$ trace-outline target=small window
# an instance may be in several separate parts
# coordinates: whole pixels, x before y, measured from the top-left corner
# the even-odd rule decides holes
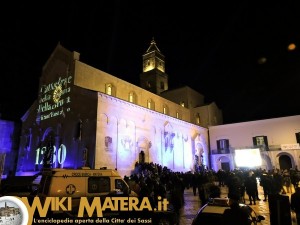
[[[129,102],[134,103],[136,103],[136,94],[134,92],[130,92],[129,95],[128,99],[129,97]]]
[[[227,139],[219,139],[221,140],[217,140],[217,147],[218,153],[230,153],[229,146],[229,140]]]
[[[196,124],[200,124],[201,122],[200,118],[200,114],[198,113],[196,116]]]
[[[168,107],[169,106],[165,105],[163,107],[163,114],[168,115],[169,111],[168,113]]]
[[[256,137],[256,141],[257,145],[264,145],[264,137]]]
[[[110,192],[110,178],[108,177],[89,177],[88,180],[88,192],[91,193],[97,193]]]
[[[146,83],[146,84],[148,88],[151,88],[151,84],[148,80]]]
[[[296,133],[295,132],[296,138],[297,143],[299,143],[300,145],[300,132]]]
[[[165,88],[164,82],[162,80],[160,83],[160,88],[163,89]]]
[[[106,92],[108,95],[112,95],[112,89],[111,85],[108,85],[107,88]]]
[[[264,147],[268,148],[268,141],[267,136],[263,136],[264,135],[260,136],[257,136],[253,137],[253,145],[255,146]]]
[[[155,109],[154,104],[154,103],[150,98],[147,102],[147,108],[150,109],[154,110]]]
[[[183,107],[185,107],[185,103],[182,101],[181,103],[180,101],[180,105]]]
[[[181,119],[181,116],[179,112],[176,112],[176,117],[177,119]]]
[[[106,84],[105,89],[105,93],[108,95],[115,96],[115,89],[113,85],[111,84]]]

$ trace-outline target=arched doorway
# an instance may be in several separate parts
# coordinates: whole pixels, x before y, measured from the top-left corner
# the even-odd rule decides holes
[[[144,163],[146,162],[150,162],[149,150],[151,147],[151,142],[145,137],[143,136],[139,138],[137,144],[138,151],[139,155],[138,154],[139,160],[139,161]]]
[[[225,156],[222,156],[218,159],[219,163],[219,169],[221,169],[225,171],[229,171],[231,170],[230,165],[230,160],[229,158]]]
[[[288,155],[283,155],[279,156],[279,163],[280,169],[284,170],[286,169],[290,170],[288,169],[292,168],[292,164],[291,159]]]

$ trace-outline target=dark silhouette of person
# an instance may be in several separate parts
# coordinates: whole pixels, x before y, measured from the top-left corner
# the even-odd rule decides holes
[[[300,223],[300,187],[296,187],[295,190],[295,194],[294,192],[291,196],[291,208],[296,214],[297,224],[299,225]]]
[[[263,188],[264,197],[263,201],[267,201],[268,199],[269,194],[271,193],[272,179],[270,175],[266,173],[263,173],[260,179],[260,184]]]
[[[248,177],[246,178],[245,183],[246,192],[249,198],[250,204],[251,206],[253,201],[254,206],[256,203],[256,198],[257,184],[256,179],[254,175],[250,173]]]
[[[223,214],[222,225],[245,225],[249,224],[249,219],[247,211],[241,207],[240,208],[239,201],[240,196],[238,195],[234,196],[233,194],[232,196],[229,200],[229,202],[230,208],[225,210]]]

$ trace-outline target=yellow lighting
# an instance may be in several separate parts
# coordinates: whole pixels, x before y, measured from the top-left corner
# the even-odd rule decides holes
[[[144,72],[150,71],[150,70],[154,69],[154,66],[150,65],[151,66],[147,66],[144,70]]]
[[[288,45],[288,50],[291,51],[295,50],[296,46],[294,43],[292,43]]]

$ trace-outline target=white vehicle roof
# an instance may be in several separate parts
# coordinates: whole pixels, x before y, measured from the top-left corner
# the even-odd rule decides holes
[[[73,177],[86,177],[105,176],[116,177],[120,177],[119,173],[115,170],[111,169],[91,169],[87,168],[79,169],[67,169],[55,168],[53,169],[44,169],[42,172],[43,175],[54,176],[54,177],[58,176]]]

